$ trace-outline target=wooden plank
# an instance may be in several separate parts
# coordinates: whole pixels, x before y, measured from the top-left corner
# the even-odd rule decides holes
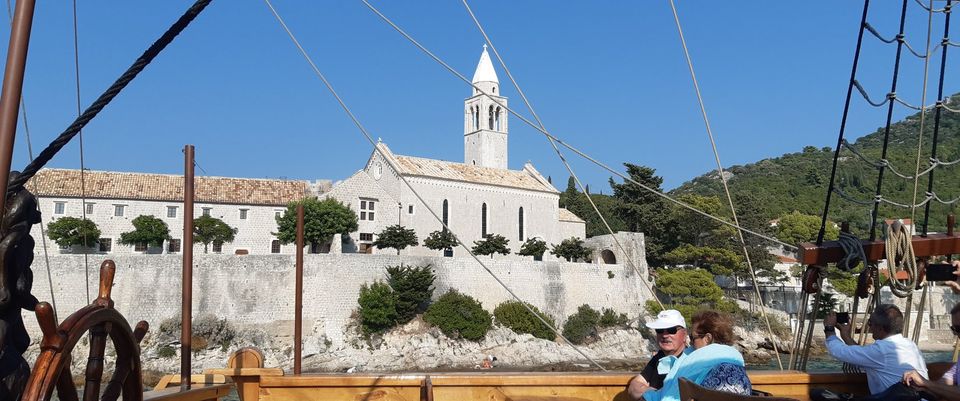
[[[182,390],[178,387],[170,388],[159,390],[144,392],[143,401],[205,401],[216,400],[228,395],[233,386],[232,384],[217,384],[205,385],[201,384],[194,386],[188,390]]]
[[[227,377],[222,374],[216,374],[207,373],[203,374],[195,374],[191,375],[191,383],[200,384],[219,384],[228,383]],[[171,385],[179,385],[181,381],[180,375],[164,375],[156,387],[159,389],[165,388]],[[161,384],[165,384],[162,387]]]
[[[205,374],[212,374],[228,376],[284,376],[284,371],[279,368],[221,368],[219,369],[207,369],[202,372]]]
[[[271,388],[261,388],[259,400],[264,401],[316,400],[341,400],[360,401],[364,400],[373,401],[420,401],[420,387],[378,387],[374,388],[364,387],[273,387]]]
[[[915,256],[920,257],[955,254],[960,253],[960,236],[944,234],[930,234],[926,237],[916,236],[912,238]],[[824,266],[829,263],[835,263],[845,255],[838,241],[826,241],[819,247],[812,243],[806,242],[799,245],[798,255],[800,264]],[[869,261],[877,261],[885,258],[885,245],[883,240],[872,241],[862,240],[865,255]]]

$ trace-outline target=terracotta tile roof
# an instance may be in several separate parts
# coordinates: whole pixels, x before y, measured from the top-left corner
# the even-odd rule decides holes
[[[301,199],[311,194],[308,181],[211,177],[197,177],[195,183],[195,202],[249,205],[285,205],[289,202]],[[183,201],[183,176],[175,175],[98,171],[86,171],[84,175],[85,185],[85,197],[95,199],[125,199],[130,200]],[[81,198],[80,170],[60,169],[43,169],[27,183],[27,188],[37,196]]]
[[[398,164],[405,174],[485,184],[556,193],[558,191],[544,180],[539,179],[525,170],[513,170],[483,167],[459,163],[415,157],[395,155]]]
[[[561,221],[579,222],[584,223],[585,221],[580,218],[570,211],[564,208],[559,208],[559,214],[558,219]]]
[[[780,263],[795,263],[800,262],[796,259],[788,256],[780,255],[775,256],[777,257]]]

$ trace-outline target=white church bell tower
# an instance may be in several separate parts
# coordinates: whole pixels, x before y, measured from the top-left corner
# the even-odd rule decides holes
[[[507,161],[508,111],[503,107],[507,105],[507,99],[499,95],[500,87],[498,79],[485,44],[472,81],[482,92],[472,88],[472,96],[465,100],[464,153],[464,164],[503,169],[508,169]]]

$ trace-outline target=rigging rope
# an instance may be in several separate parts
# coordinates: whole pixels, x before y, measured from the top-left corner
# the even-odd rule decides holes
[[[844,257],[837,262],[837,267],[847,271],[851,271],[862,262],[867,260],[863,247],[862,241],[853,234],[846,231],[841,231],[838,240],[839,244],[844,252]]]
[[[47,163],[87,124],[115,98],[154,58],[182,32],[212,0],[198,0],[158,39],[102,94],[25,168],[20,176],[11,180],[7,193],[7,198],[19,190]]]
[[[940,70],[937,99],[934,121],[934,126],[932,139],[931,160],[938,161],[937,156],[941,111],[946,107],[943,97],[943,90],[948,47],[944,46],[941,56]],[[952,13],[946,12],[944,19],[944,30],[942,42],[949,43],[950,17]],[[930,211],[930,206],[928,203],[925,207],[923,224],[921,234],[926,235],[928,231],[928,227]],[[928,178],[927,192],[933,193],[933,175],[932,171]],[[950,10],[952,5],[950,0],[948,0],[944,10]],[[947,165],[953,164],[960,162],[960,158],[950,163],[940,163]]]
[[[911,203],[915,204],[917,200],[917,194],[919,186],[920,169],[923,139],[923,133],[926,114],[926,107],[920,110],[920,121],[918,131],[918,141],[915,173],[914,178],[913,196]],[[924,63],[921,96],[921,105],[926,102],[927,88],[929,69],[929,56],[924,59]],[[933,29],[933,0],[930,0],[930,6],[928,10],[927,36],[926,45],[929,55],[929,51]],[[915,217],[916,207],[911,207],[910,212],[911,223],[915,221]],[[927,169],[927,172],[932,171],[935,166],[935,164]],[[932,192],[932,189],[927,191]],[[923,310],[920,310],[921,315]]]
[[[81,100],[80,81],[79,58],[78,33],[77,4],[77,0],[72,0],[73,20],[74,67],[75,71],[77,116],[81,115]],[[83,136],[82,129],[78,133],[78,139],[80,159],[81,214],[83,222],[87,220],[86,210],[87,204],[85,194],[85,168],[84,157]],[[86,302],[90,304],[90,281],[88,256],[88,245],[87,230],[82,230],[82,239],[84,243],[83,252],[86,293]]]
[[[52,274],[49,259],[49,255],[47,246],[45,225],[42,219],[39,221],[41,236],[41,242],[47,275],[50,298],[50,302],[53,308],[54,321],[58,321],[57,314],[57,309],[53,287]],[[27,116],[27,111],[24,98],[21,94],[20,102],[20,106],[29,159],[32,161],[34,158],[30,131]],[[8,20],[12,27],[12,12],[11,1],[7,0]],[[37,210],[40,211],[39,199],[38,198]]]
[[[716,143],[709,121],[695,72],[674,1],[670,0],[670,4],[685,56],[705,126],[712,148],[717,166],[717,171],[720,177],[729,205],[734,223],[738,226],[740,225],[737,214],[723,169]],[[755,270],[752,263],[742,231],[737,230],[739,239],[760,307],[761,314],[766,324],[778,363],[780,369],[783,370],[783,365],[779,353],[776,337],[773,332],[760,291]]]
[[[896,220],[887,227],[887,233],[885,241],[885,248],[887,263],[889,285],[892,293],[898,297],[903,298],[912,293],[918,279],[918,274],[917,265],[912,243],[912,235],[907,229],[906,225],[900,220]],[[901,269],[908,274],[908,278],[902,282],[896,278],[897,270]]]
[[[299,51],[328,90],[359,130],[363,136],[380,156],[388,160],[373,138],[346,104],[319,69],[274,7],[270,0],[263,0]],[[519,297],[514,291],[475,255],[472,251],[459,237],[453,234],[459,245],[505,290],[536,318],[576,351],[580,355],[603,371],[608,371],[603,366],[570,341],[553,325],[548,322]],[[414,188],[403,174],[396,175],[435,219],[442,225],[444,229],[453,232],[442,219]]]
[[[480,32],[489,46],[528,109],[541,128],[546,130],[545,126],[528,99],[513,76],[510,70],[502,58],[481,24],[473,12],[466,0],[462,0],[465,7]],[[550,138],[549,141],[557,155],[587,200],[613,239],[617,247],[624,256],[628,254],[603,215],[599,210],[592,198],[566,158],[554,141]],[[627,257],[626,261],[637,275],[637,277],[661,308],[666,309],[656,293],[633,262],[632,258]]]
[[[844,139],[841,144],[864,162],[877,169],[884,167],[888,168],[895,175],[904,179],[914,179],[927,174],[940,165],[949,165],[940,162],[939,160],[933,159],[929,160],[930,167],[922,171],[918,171],[915,175],[909,176],[896,170],[889,160],[883,159],[875,162],[870,159],[859,151],[856,147]],[[955,164],[956,162],[950,163]]]
[[[923,4],[921,0],[915,0],[916,3],[925,10],[928,11],[935,13],[942,13],[946,12],[948,13],[951,8],[951,5],[949,4],[949,0],[948,1],[948,3],[944,8],[940,9],[936,9],[932,8],[932,4],[928,7],[927,5]]]
[[[875,189],[875,196],[878,198],[873,207],[870,230],[870,241],[875,240],[880,201],[880,196],[882,193],[882,185],[885,168],[880,168],[878,172],[877,183]],[[903,42],[902,41],[897,43],[897,49],[894,64],[892,81],[888,99],[896,96]],[[886,159],[892,122],[894,106],[894,102],[888,102],[888,107],[881,155],[881,159]],[[902,36],[905,28],[906,16],[908,1],[903,0],[899,26],[898,36]]]
[[[419,49],[449,72],[475,89],[478,93],[490,97],[493,102],[530,127],[579,156],[627,182],[634,184],[655,195],[677,205],[720,223],[782,246],[786,249],[794,251],[799,250],[796,246],[782,241],[778,239],[738,225],[727,220],[712,215],[635,180],[601,162],[543,129],[533,122],[480,88],[417,41],[405,31],[380,12],[366,0],[361,0],[376,14],[405,38]]]

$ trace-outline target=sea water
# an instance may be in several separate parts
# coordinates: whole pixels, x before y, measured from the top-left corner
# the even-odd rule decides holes
[[[820,355],[816,356],[810,356],[807,367],[807,371],[812,372],[838,372],[842,371],[842,363],[838,361],[829,355]],[[924,359],[927,363],[942,362],[951,362],[953,351],[922,351]],[[776,358],[766,363],[756,364],[747,364],[747,370],[779,370]],[[789,355],[781,355],[783,363],[787,364],[789,359]]]

